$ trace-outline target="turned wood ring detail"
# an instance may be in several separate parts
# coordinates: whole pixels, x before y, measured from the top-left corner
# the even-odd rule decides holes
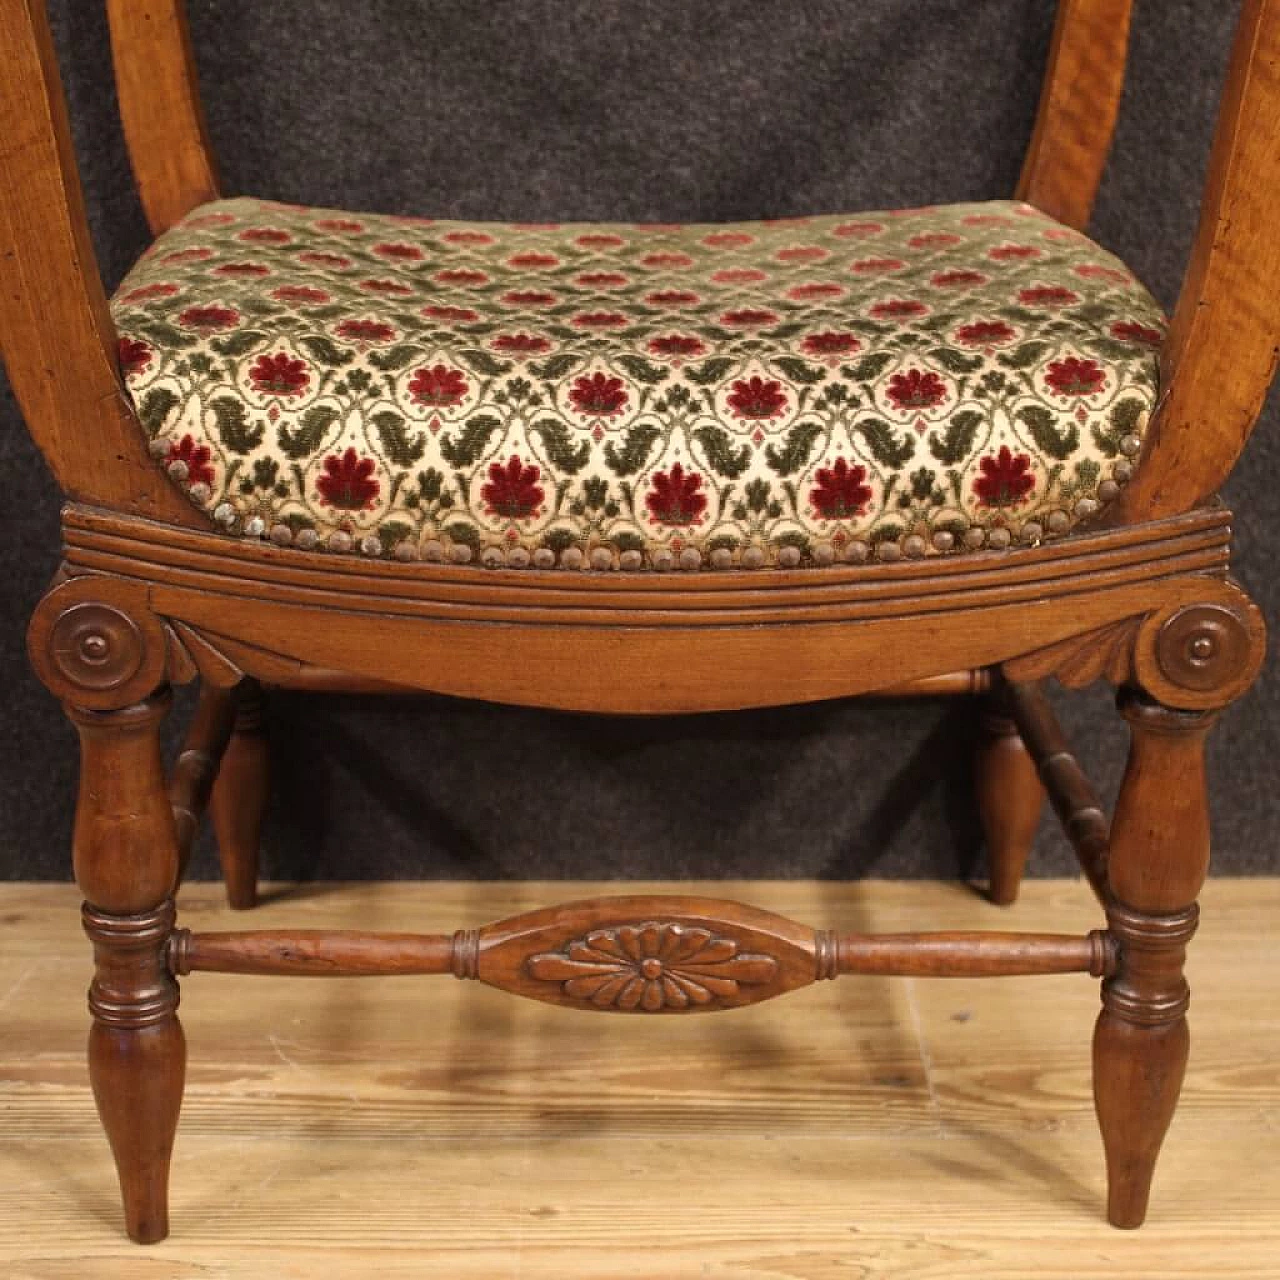
[[[74,605],[58,616],[52,627],[49,643],[52,662],[63,677],[71,683],[86,690],[105,692],[126,684],[138,671],[143,664],[145,641],[136,623],[122,611],[110,605],[92,602]]]

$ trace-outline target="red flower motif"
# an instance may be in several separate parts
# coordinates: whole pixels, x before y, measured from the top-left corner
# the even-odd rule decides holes
[[[153,353],[147,344],[141,341],[127,337],[120,337],[117,349],[119,366],[124,377],[128,378],[145,370],[151,362]]]
[[[252,228],[241,232],[237,238],[242,241],[253,243],[272,244],[285,244],[290,242],[292,238],[288,233],[277,229],[269,228]]]
[[[317,487],[323,504],[346,510],[358,511],[371,508],[380,491],[379,481],[375,477],[375,460],[367,457],[361,458],[353,447],[349,447],[342,455],[332,455],[324,460],[323,472],[317,479]]]
[[[832,234],[841,238],[849,238],[864,239],[878,234],[884,230],[884,224],[871,222],[846,222],[834,228]]]
[[[656,252],[645,255],[641,260],[641,265],[653,269],[681,269],[690,267],[694,265],[694,259],[687,254],[682,252]]]
[[[449,407],[459,405],[467,395],[468,387],[466,378],[460,371],[439,363],[429,368],[424,367],[417,370],[409,383],[409,393],[416,404],[434,407]]]
[[[717,232],[706,235],[701,243],[711,248],[725,248],[744,247],[754,242],[754,237],[750,234],[742,232]]]
[[[1075,274],[1085,279],[1100,279],[1115,283],[1124,284],[1132,283],[1133,278],[1128,272],[1118,269],[1095,264],[1087,264],[1075,267]]]
[[[1045,376],[1046,383],[1060,395],[1089,396],[1100,390],[1106,382],[1106,372],[1094,361],[1075,357],[1068,357],[1051,363]]]
[[[271,274],[270,269],[262,264],[250,263],[230,263],[212,269],[212,274],[233,278],[249,278],[266,276]]]
[[[935,407],[947,399],[947,390],[944,382],[937,373],[918,369],[911,369],[893,375],[889,381],[887,394],[890,400],[900,409],[918,409]]]
[[[701,354],[706,350],[704,342],[697,337],[675,334],[662,337],[655,337],[648,342],[648,349],[655,355],[669,359],[691,358]]]
[[[217,305],[191,306],[178,315],[179,323],[188,328],[204,331],[214,331],[234,326],[240,319],[239,313],[234,309]]]
[[[894,258],[886,258],[882,259],[867,259],[854,262],[850,268],[853,273],[861,275],[874,275],[895,272],[907,266],[903,260]]]
[[[123,297],[125,302],[139,302],[159,298],[172,296],[178,292],[178,286],[168,283],[156,283],[135,288]]]
[[[727,399],[727,403],[737,417],[758,420],[775,418],[783,414],[787,407],[787,397],[777,380],[766,381],[757,376],[753,376],[748,380],[737,380]]]
[[[481,247],[494,244],[494,239],[490,234],[472,230],[463,230],[448,233],[444,237],[445,241],[452,244]]]
[[[961,326],[955,333],[956,340],[966,345],[980,347],[993,347],[1009,342],[1017,336],[1017,332],[1013,327],[1002,321],[977,321]]]
[[[839,357],[854,354],[862,348],[862,341],[853,334],[838,332],[820,332],[807,335],[802,341],[801,348],[806,354],[819,358]]]
[[[358,287],[368,292],[384,295],[404,296],[411,295],[414,291],[412,287],[399,281],[387,279],[367,279],[360,282]]]
[[[697,293],[679,290],[663,290],[651,293],[646,296],[645,300],[650,306],[670,308],[696,305],[701,299]]]
[[[819,468],[815,474],[816,485],[810,490],[810,502],[822,518],[829,520],[846,519],[862,515],[872,497],[872,489],[865,484],[866,470],[862,465],[849,466],[844,457],[838,457],[831,468]]]
[[[477,287],[488,283],[489,278],[483,271],[466,268],[456,268],[443,270],[436,272],[433,278],[437,283],[462,287]]]
[[[909,247],[916,249],[945,248],[961,243],[961,237],[951,233],[939,232],[935,233],[922,233],[910,239],[908,243]]]
[[[346,269],[352,266],[352,260],[341,255],[323,252],[306,252],[299,255],[299,260],[310,265],[338,270]]]
[[[629,279],[624,273],[603,271],[582,273],[575,279],[578,285],[585,288],[618,288],[627,284]]]
[[[299,285],[286,285],[273,290],[271,296],[278,301],[302,305],[317,305],[330,301],[331,295],[323,290],[311,286]]]
[[[211,464],[211,449],[206,445],[197,443],[192,436],[188,434],[175,444],[171,445],[165,457],[165,466],[181,461],[186,466],[188,482],[212,485],[215,478],[214,468]]]
[[[981,273],[973,270],[957,269],[938,273],[931,278],[931,285],[940,288],[961,288],[970,286],[981,285],[987,281],[987,277]]]
[[[573,319],[573,323],[580,328],[605,328],[624,327],[628,322],[627,316],[621,314],[604,312],[591,312],[577,314]]]
[[[722,324],[733,327],[754,327],[765,326],[777,323],[779,318],[774,312],[761,309],[744,308],[723,313],[719,319]]]
[[[446,323],[471,323],[479,320],[479,314],[474,309],[445,305],[431,305],[423,307],[421,311],[424,316]]]
[[[494,463],[489,466],[489,481],[481,488],[481,495],[492,515],[510,519],[521,519],[536,515],[545,495],[543,488],[539,485],[540,471],[536,464],[524,465],[518,455],[513,454],[507,464]]]
[[[1025,305],[1032,306],[1055,307],[1067,306],[1079,302],[1079,295],[1072,290],[1061,286],[1043,285],[1021,290],[1018,295],[1020,301]]]
[[[384,258],[394,261],[420,261],[424,256],[422,250],[415,245],[404,243],[381,243],[373,246],[372,252]]]
[[[396,338],[396,329],[388,323],[370,319],[348,319],[341,322],[336,329],[337,335],[352,341],[371,343],[386,343]]]
[[[767,272],[754,268],[727,268],[713,272],[711,279],[714,283],[727,285],[759,283],[768,279]]]
[[[623,247],[626,242],[623,238],[613,234],[605,233],[587,233],[576,238],[575,242],[579,247],[591,249],[605,249]]]
[[[520,358],[543,354],[551,349],[551,342],[543,337],[522,333],[500,335],[493,339],[491,345],[494,350]]]
[[[843,296],[846,291],[844,286],[831,282],[814,282],[793,287],[788,292],[787,296],[794,301],[811,301],[823,299],[833,299]]]
[[[1135,342],[1159,347],[1163,341],[1163,334],[1159,329],[1134,322],[1118,322],[1111,327],[1111,335],[1122,341]]]
[[[906,299],[888,299],[874,305],[871,309],[871,316],[882,319],[908,319],[928,313],[929,307],[917,301]]]
[[[778,250],[774,256],[778,261],[786,263],[821,261],[830,256],[830,251],[819,246],[792,246]]]
[[[502,301],[510,306],[521,307],[541,307],[553,305],[558,301],[557,295],[551,292],[536,290],[516,290],[503,295]]]
[[[627,402],[628,397],[625,385],[620,378],[609,376],[600,371],[588,376],[584,375],[577,378],[569,394],[569,398],[576,410],[585,416],[613,416],[621,412]]]
[[[1007,446],[1001,446],[998,454],[986,456],[980,460],[979,467],[982,474],[975,478],[973,488],[982,506],[999,508],[1017,506],[1027,498],[1035,486],[1035,476],[1030,472],[1031,460],[1026,454],[1013,455]]]
[[[264,394],[290,396],[301,394],[309,384],[310,374],[305,363],[284,351],[273,355],[267,354],[260,355],[250,371],[250,378],[256,390]]]
[[[190,248],[165,255],[160,261],[170,264],[178,264],[206,260],[213,256],[213,250],[206,248]]]
[[[364,228],[363,224],[353,220],[337,218],[318,219],[313,225],[319,230],[342,233],[357,234],[363,232]]]
[[[1035,258],[1042,255],[1042,251],[1032,246],[1014,245],[1003,245],[991,249],[987,256],[995,261],[1015,261]]]
[[[652,477],[652,487],[645,500],[653,522],[671,526],[688,526],[700,521],[707,505],[707,497],[701,492],[702,478],[698,473],[686,473],[678,461],[672,467],[669,473],[657,472]]]
[[[559,258],[551,254],[529,251],[513,255],[508,261],[508,265],[517,269],[549,269],[558,266],[560,262]]]

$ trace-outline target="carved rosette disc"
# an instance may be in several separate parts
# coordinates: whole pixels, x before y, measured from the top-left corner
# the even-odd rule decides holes
[[[737,941],[713,934],[709,929],[669,922],[653,921],[594,931],[565,945],[561,951],[536,954],[527,961],[528,972],[536,979],[561,984],[563,995],[606,1009],[652,1012],[736,1002],[741,986],[771,983],[778,971],[778,960],[763,954],[740,953]]]
[[[28,633],[28,651],[37,673],[56,696],[74,705],[97,710],[117,709],[146,697],[164,682],[168,656],[162,623],[150,610],[146,589],[139,584],[108,576],[88,575],[61,580],[43,597],[33,616]]]

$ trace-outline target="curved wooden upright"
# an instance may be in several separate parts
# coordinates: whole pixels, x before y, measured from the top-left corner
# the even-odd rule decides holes
[[[1044,543],[918,561],[721,573],[581,573],[357,560],[260,544],[215,531],[152,461],[115,369],[115,335],[90,244],[46,17],[40,0],[0,0],[0,345],[31,432],[66,495],[61,570],[32,617],[27,646],[36,673],[66,708],[83,745],[73,862],[95,951],[90,1075],[116,1158],[130,1235],[149,1242],[167,1231],[167,1177],[185,1064],[176,978],[189,973],[450,973],[565,1006],[636,1013],[734,1008],[844,973],[962,976],[1081,972],[1104,980],[1095,1043],[1095,1097],[1108,1160],[1110,1221],[1127,1228],[1143,1220],[1157,1153],[1176,1103],[1188,1046],[1183,962],[1209,854],[1202,744],[1218,712],[1247,690],[1267,653],[1260,612],[1229,574],[1231,515],[1211,498],[1251,432],[1280,347],[1280,0],[1245,0],[1196,249],[1163,359],[1165,387],[1136,476],[1102,526]],[[249,904],[266,776],[255,682],[315,690],[414,690],[581,711],[646,714],[719,710],[882,693],[995,692],[1001,700],[979,771],[979,792],[997,863],[995,897],[1012,898],[1044,788],[1106,912],[1106,927],[1080,939],[1049,935],[834,935],[744,906],[679,896],[571,904],[444,936],[303,933],[193,934],[176,928],[173,896],[205,806],[212,804],[239,903]],[[181,0],[108,0],[128,144],[150,223],[160,230],[217,192]],[[1119,104],[1130,10],[1128,0],[1064,0],[1021,195],[1073,227],[1088,220]],[[1038,686],[1051,677],[1070,690],[1101,680],[1117,685],[1133,748],[1112,824]],[[159,744],[169,685],[198,680],[204,693],[185,747],[166,781]]]

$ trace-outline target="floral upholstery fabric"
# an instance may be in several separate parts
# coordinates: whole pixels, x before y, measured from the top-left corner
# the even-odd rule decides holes
[[[729,225],[470,224],[335,212],[239,198],[203,206],[159,238],[113,300],[123,373],[154,452],[173,479],[228,532],[308,549],[515,567],[659,569],[820,565],[1003,547],[1064,534],[1117,495],[1132,473],[1157,390],[1157,352],[1166,324],[1157,304],[1118,259],[1028,205],[1003,202]]]

